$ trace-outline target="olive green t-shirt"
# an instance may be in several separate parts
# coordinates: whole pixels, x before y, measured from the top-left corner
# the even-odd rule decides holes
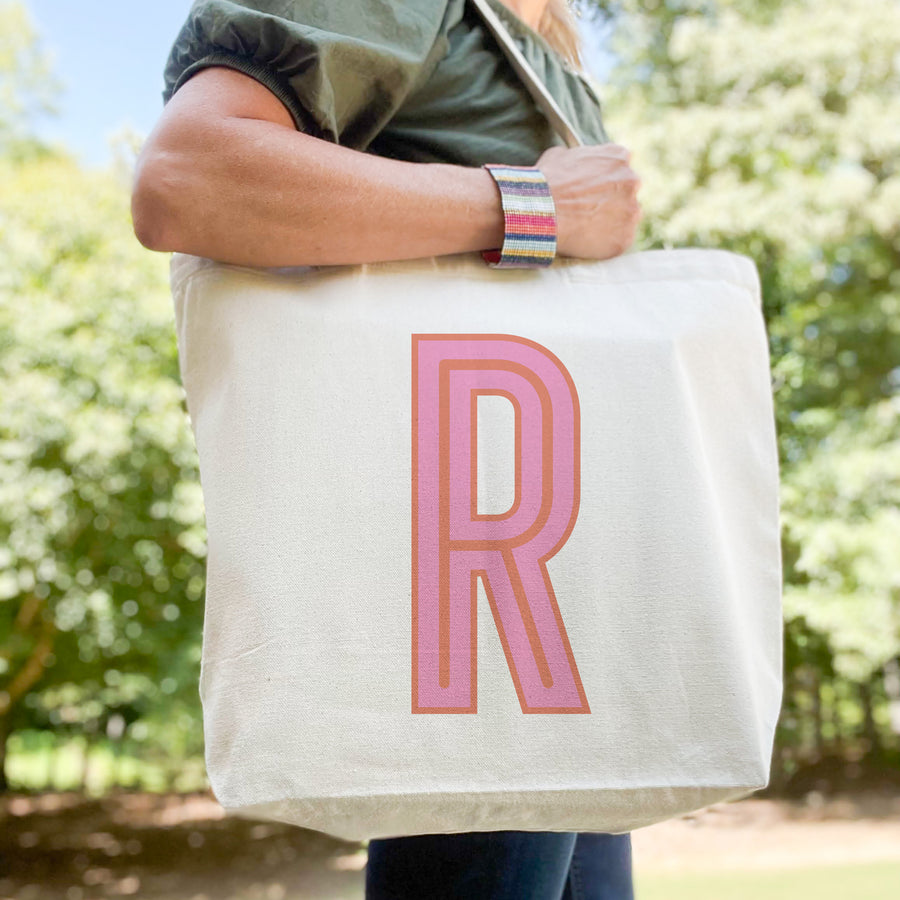
[[[532,98],[470,0],[195,0],[170,52],[164,72],[164,104],[199,68],[223,64],[254,77],[278,96],[290,112],[298,130],[355,149],[401,160],[479,166],[487,162],[532,166],[547,147],[564,144]],[[488,0],[533,68],[588,145],[608,142],[596,91],[535,31],[499,0]]]

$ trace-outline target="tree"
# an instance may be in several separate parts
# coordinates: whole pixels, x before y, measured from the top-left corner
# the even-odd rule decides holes
[[[29,117],[46,108],[56,87],[21,3],[0,3],[0,362],[0,692],[0,787],[6,786],[3,762],[9,731],[45,716],[58,727],[66,717],[25,700],[41,689],[52,707],[52,685],[76,686],[84,709],[74,714],[70,690],[65,701],[66,715],[97,727],[113,711],[180,696],[197,709],[196,672],[201,627],[205,533],[196,457],[180,383],[165,257],[145,251],[133,237],[127,188],[120,172],[86,174],[64,151],[46,147],[30,136]],[[144,699],[134,700],[138,682]]]
[[[182,665],[186,652],[196,664],[201,624],[205,531],[196,457],[180,383],[165,258],[145,251],[132,235],[127,193],[110,173],[83,173],[71,159],[51,155],[23,161],[0,161],[0,178],[6,186],[0,210],[4,223],[0,240],[0,580],[0,736],[27,713],[21,705],[26,693],[59,681],[101,685],[107,668],[143,673],[157,685],[174,676],[181,680],[166,692],[181,688],[195,695],[195,673]]]

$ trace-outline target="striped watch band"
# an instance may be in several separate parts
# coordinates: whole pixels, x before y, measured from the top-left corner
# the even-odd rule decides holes
[[[547,182],[539,168],[532,166],[514,166],[495,164],[483,164],[494,179],[500,191],[505,223],[505,235],[502,249],[481,251],[483,258],[492,267],[543,267],[551,264],[556,254],[557,228],[554,203]]]

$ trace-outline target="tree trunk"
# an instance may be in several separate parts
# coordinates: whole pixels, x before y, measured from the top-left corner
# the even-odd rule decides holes
[[[53,648],[57,631],[56,625],[52,619],[47,618],[41,621],[40,631],[27,658],[22,665],[0,691],[0,792],[6,792],[8,788],[5,766],[7,751],[7,744],[10,733],[10,722],[16,706],[22,699],[40,680],[45,672],[44,661]],[[40,601],[30,596],[22,605],[13,626],[13,631],[27,631],[37,616],[41,605]]]
[[[832,677],[827,684],[828,688],[827,696],[823,698],[822,705],[823,727],[827,727],[831,735],[827,742],[829,754],[838,757],[842,757],[844,752],[844,745],[841,721],[839,715],[839,686],[836,678]]]
[[[823,730],[824,719],[823,714],[821,690],[821,684],[816,672],[810,670],[809,689],[811,699],[814,731],[814,751],[816,759],[821,759],[825,754],[825,740]]]
[[[6,715],[0,718],[0,794],[6,793],[9,789],[9,783],[7,779],[5,767],[7,754],[7,749],[8,739],[10,735],[9,720]]]
[[[859,686],[859,694],[864,715],[863,724],[863,734],[869,745],[868,750],[869,754],[876,757],[881,756],[883,750],[873,712],[873,703],[871,682],[861,682]]]
[[[892,658],[884,665],[884,686],[889,706],[889,718],[891,730],[895,735],[900,735],[900,663],[897,658]]]

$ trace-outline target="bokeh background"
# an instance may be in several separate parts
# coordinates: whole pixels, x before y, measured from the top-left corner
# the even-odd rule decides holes
[[[133,236],[128,203],[135,156],[161,110],[162,66],[190,4],[185,0],[143,4],[0,0],[0,898],[360,898],[366,848],[288,826],[223,820],[206,784],[198,683],[204,595],[205,533],[196,455],[179,378],[166,255],[144,250]],[[900,892],[900,3],[894,0],[583,0],[579,5],[589,64],[611,138],[631,148],[645,214],[637,248],[716,245],[756,259],[762,279],[780,448],[785,596],[785,689],[769,787],[752,798],[633,833],[638,898],[889,898]]]

